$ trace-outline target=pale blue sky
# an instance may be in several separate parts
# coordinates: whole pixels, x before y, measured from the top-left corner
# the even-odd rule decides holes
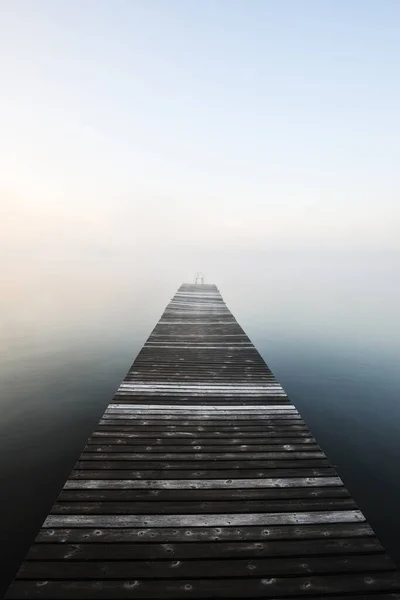
[[[277,0],[273,1],[201,0],[3,0],[0,6],[0,161],[0,196],[5,256],[75,255],[80,252],[126,253],[174,250],[175,254],[206,251],[212,257],[228,251],[266,251],[271,248],[298,251],[399,250],[400,40],[400,2],[389,0]]]

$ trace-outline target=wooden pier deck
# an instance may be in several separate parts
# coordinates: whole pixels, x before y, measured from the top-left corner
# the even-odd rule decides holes
[[[5,598],[88,599],[134,599],[289,598],[381,600],[400,600],[400,577],[395,567],[293,405],[223,301],[215,285],[184,285],[180,287],[144,346],[93,433],[39,533]]]

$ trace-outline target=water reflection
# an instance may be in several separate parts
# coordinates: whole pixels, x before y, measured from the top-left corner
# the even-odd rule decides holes
[[[171,267],[159,269],[156,260],[146,271],[125,260],[81,264],[49,263],[7,272],[3,296],[1,341],[1,401],[0,462],[2,518],[0,528],[4,587],[11,578],[103,410],[181,280],[192,280],[192,261],[189,255]],[[400,376],[398,365],[400,354],[400,325],[396,310],[400,299],[395,266],[359,258],[353,262],[310,258],[292,256],[229,258],[218,263],[205,255],[202,267],[208,279],[217,283],[228,304],[292,398],[385,545],[400,564],[400,549],[397,543],[400,533],[400,481],[396,474],[400,449]]]

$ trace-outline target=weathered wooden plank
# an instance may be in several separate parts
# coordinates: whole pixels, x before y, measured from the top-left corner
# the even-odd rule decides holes
[[[216,410],[218,405],[210,404],[212,408],[208,411],[208,405],[204,405],[204,410],[185,410],[185,405],[181,405],[181,409],[170,410],[168,405],[160,404],[159,410],[154,409],[147,411],[144,407],[143,409],[135,410],[127,400],[126,409],[123,408],[123,402],[121,407],[106,410],[105,415],[114,414],[124,414],[132,416],[158,416],[158,418],[162,418],[167,415],[183,418],[205,417],[216,418],[220,418],[225,417],[225,419],[235,416],[240,417],[247,416],[254,419],[274,417],[274,415],[294,415],[298,416],[298,411],[291,409],[287,409],[287,405],[282,403],[279,408],[273,408],[273,410],[258,410],[253,409],[246,412],[244,405],[237,405],[237,410],[225,410],[225,404],[220,405],[220,410]],[[264,407],[261,403],[260,408]],[[276,406],[271,404],[270,406]]]
[[[342,573],[366,571],[388,571],[393,569],[393,563],[386,554],[376,554],[372,555],[353,555],[321,557],[296,557],[262,558],[254,557],[250,560],[238,558],[234,559],[214,560],[199,559],[195,560],[177,560],[145,561],[141,560],[133,561],[115,560],[107,562],[98,560],[90,561],[26,561],[21,567],[17,575],[17,579],[30,579],[34,578],[49,579],[75,580],[92,579],[100,580],[105,579],[137,578],[156,579],[197,578],[224,577],[246,577],[250,576],[267,577],[292,576],[335,573]]]
[[[278,468],[274,469],[270,468],[260,469],[253,468],[214,470],[210,469],[178,470],[173,470],[173,479],[197,479],[201,480],[208,479],[230,479],[269,478],[312,477],[328,477],[336,475],[334,469],[329,467],[319,468]],[[94,480],[98,479],[139,480],[152,480],[156,479],[167,480],[171,478],[170,473],[166,470],[136,470],[132,469],[120,470],[105,469],[95,470],[86,469],[84,470],[76,469],[70,474],[70,479],[89,479]]]
[[[304,426],[304,422],[300,418],[282,419],[275,419],[260,421],[251,421],[233,422],[228,420],[222,424],[212,420],[206,420],[199,423],[194,421],[184,420],[176,420],[172,421],[160,420],[155,421],[143,419],[102,419],[99,422],[99,426],[107,426],[105,427],[115,426],[119,427],[124,426],[128,426],[142,430],[147,426],[147,430],[160,431],[176,431],[183,428],[193,431],[219,431],[233,434],[237,431],[257,431],[262,433],[266,427],[271,426],[286,428],[293,426]]]
[[[279,397],[286,398],[286,393],[276,388],[265,389],[261,391],[247,392],[239,390],[223,390],[211,389],[206,391],[186,389],[180,386],[179,387],[162,390],[138,389],[127,387],[118,390],[116,396],[119,398],[138,398],[147,397],[152,399],[166,397],[170,398],[171,396],[178,397],[192,398],[194,399],[206,397],[213,397],[233,400],[236,398],[255,399],[260,398],[262,399],[266,397],[273,398]]]
[[[242,442],[240,443],[261,443],[265,441],[272,444],[274,438],[292,438],[308,438],[313,441],[308,430],[305,426],[296,426],[288,429],[284,428],[267,427],[262,432],[258,434],[238,432],[233,435],[229,434],[223,434],[218,431],[214,432],[202,432],[201,435],[196,435],[195,432],[188,432],[185,430],[174,432],[167,432],[161,431],[154,435],[139,431],[130,427],[112,428],[102,428],[93,432],[91,439],[93,441],[103,438],[116,438],[119,440],[126,438],[131,440],[142,439],[149,440],[149,443],[160,440],[164,443],[169,443],[170,440],[189,440],[192,444],[196,439],[201,443],[222,443],[224,444]],[[289,441],[286,443],[293,443]]]
[[[305,452],[299,451],[277,451],[240,453],[236,452],[217,452],[211,453],[203,452],[187,452],[183,453],[177,452],[173,453],[169,452],[162,452],[157,454],[136,452],[123,452],[121,451],[117,453],[101,452],[85,452],[81,454],[81,460],[99,460],[103,461],[114,460],[123,461],[123,460],[174,461],[186,460],[201,461],[214,460],[212,461],[245,460],[259,460],[263,459],[270,460],[281,460],[320,459],[325,458],[325,454],[320,451],[309,451]]]
[[[396,572],[373,573],[368,572],[338,576],[330,575],[287,577],[256,577],[216,579],[211,578],[194,580],[188,579],[163,580],[149,579],[103,580],[99,586],[99,581],[50,581],[46,580],[32,581],[16,581],[10,589],[6,597],[7,600],[15,600],[23,598],[48,598],[68,600],[100,598],[106,599],[112,598],[116,600],[135,597],[140,599],[187,598],[189,591],[191,598],[264,598],[268,597],[275,598],[314,596],[318,594],[343,594],[400,591],[400,575]],[[398,600],[400,593],[396,597],[389,600]]]
[[[217,458],[221,453],[228,454],[232,452],[238,453],[239,456],[248,455],[251,457],[255,454],[270,452],[280,452],[289,455],[294,452],[309,452],[314,453],[320,449],[316,444],[306,443],[282,443],[258,445],[239,444],[233,445],[201,445],[190,443],[175,445],[165,445],[161,444],[153,445],[134,445],[115,441],[114,443],[108,444],[100,444],[93,442],[89,443],[84,449],[84,454],[93,453],[131,453],[164,455],[166,453],[173,453],[177,454],[198,452],[202,452],[208,454],[212,453]]]
[[[145,422],[150,424],[155,423],[162,425],[166,422],[173,422],[179,425],[186,425],[190,424],[197,425],[199,421],[204,422],[204,421],[217,427],[225,425],[234,422],[235,425],[260,425],[269,424],[270,421],[279,421],[283,420],[294,421],[302,421],[301,417],[295,413],[290,413],[280,414],[276,413],[266,416],[262,415],[258,416],[248,415],[219,416],[214,414],[201,416],[173,415],[164,414],[156,415],[148,415],[144,414],[140,415],[120,412],[113,412],[111,413],[105,413],[102,418],[103,422],[108,421],[129,420],[129,421],[142,423]]]
[[[119,389],[139,391],[154,391],[158,392],[169,391],[191,391],[200,392],[204,394],[210,391],[215,393],[220,391],[231,393],[244,393],[245,395],[258,392],[263,394],[269,391],[279,392],[283,390],[279,383],[269,383],[258,386],[249,384],[216,383],[202,384],[183,382],[179,384],[165,381],[161,382],[154,382],[128,381],[124,380],[120,385]]]
[[[283,451],[287,449],[301,450],[305,450],[309,449],[313,450],[320,449],[313,438],[278,438],[272,437],[268,439],[261,438],[244,440],[231,438],[225,441],[218,438],[214,440],[206,439],[178,439],[174,441],[169,438],[145,438],[140,440],[123,437],[107,437],[103,440],[96,437],[91,437],[88,441],[84,450],[87,452],[107,451],[114,452],[125,451],[125,448],[130,451],[153,452],[182,452],[202,449],[208,452],[229,451],[244,452],[248,450],[253,451],[267,451],[275,449]]]
[[[185,405],[182,409],[182,405],[174,405],[172,404],[168,406],[168,412],[176,411],[181,412],[195,411],[198,412],[215,412],[220,413],[221,409],[219,406],[208,405],[205,409],[203,404],[198,405]],[[108,404],[108,409],[129,408],[133,410],[165,411],[165,408],[160,408],[160,404],[130,404],[132,405],[118,404]],[[263,406],[263,407],[251,405],[246,405],[245,410],[246,408],[247,414],[251,411],[257,412],[269,412],[275,410],[296,410],[295,406],[291,404],[287,404],[284,408],[280,405]],[[236,412],[243,412],[243,407],[232,405],[224,405],[223,412],[229,411]]]
[[[344,510],[355,510],[357,506],[352,498],[332,498],[324,499],[320,498],[295,499],[243,500],[228,499],[230,500],[205,501],[185,500],[186,501],[173,500],[153,502],[127,501],[113,501],[109,500],[103,501],[59,501],[54,504],[51,510],[52,515],[74,514],[120,515],[186,514],[241,513],[265,512],[267,510],[273,512],[285,512]]]
[[[140,544],[148,542],[169,543],[175,542],[184,543],[207,542],[206,548],[213,546],[212,542],[263,541],[281,540],[285,541],[296,540],[324,540],[350,538],[375,538],[371,528],[365,521],[356,523],[326,523],[318,525],[309,525],[293,526],[289,525],[259,526],[198,527],[154,528],[54,528],[42,528],[35,541],[41,543],[45,542],[78,544],[83,543],[123,543]]]
[[[263,366],[252,363],[247,366],[243,364],[223,363],[223,373],[215,362],[212,364],[201,363],[196,367],[185,361],[179,365],[178,364],[164,363],[159,360],[154,359],[152,363],[146,362],[142,364],[138,364],[139,371],[131,371],[126,374],[125,381],[135,381],[139,380],[146,381],[163,381],[168,377],[172,377],[171,382],[184,381],[191,382],[208,383],[210,379],[214,382],[247,383],[261,384],[268,383],[273,383],[277,381],[273,374]],[[289,399],[286,404],[290,404]],[[198,403],[197,406],[202,405]]]
[[[113,426],[109,425],[99,426],[91,437],[105,436],[132,437],[176,438],[181,437],[185,438],[195,437],[220,439],[245,438],[275,437],[292,436],[300,436],[309,437],[310,433],[305,425],[283,426],[267,426],[261,429],[249,429],[229,428],[209,429],[202,427],[180,428],[168,426],[156,428],[152,427],[141,427],[129,425],[123,425]]]
[[[240,382],[256,383],[262,385],[275,382],[274,376],[262,374],[255,370],[242,370],[239,365],[231,366],[225,364],[224,377],[220,376],[216,367],[200,371],[191,370],[187,366],[179,371],[174,364],[174,368],[159,367],[156,373],[151,369],[144,366],[140,377],[145,381],[165,381],[166,378],[173,383],[178,383],[182,381],[189,383],[197,383],[202,384],[207,382],[211,379],[217,383],[223,383],[229,380],[231,383]],[[137,381],[139,376],[133,373],[126,375],[126,381]],[[292,406],[287,398],[283,406]],[[211,410],[215,410],[217,405],[213,405],[210,401]],[[131,403],[127,402],[128,407],[132,407]],[[175,410],[180,405],[177,405],[171,410]],[[154,365],[154,363],[149,363],[148,367]],[[124,403],[119,403],[120,407]],[[271,406],[277,406],[272,403]]]
[[[327,498],[350,498],[349,494],[345,486],[339,487],[330,487],[314,488],[310,487],[290,488],[244,488],[234,489],[230,488],[208,489],[109,489],[85,489],[79,490],[65,489],[60,492],[57,502],[100,501],[129,501],[133,502],[144,501],[148,502],[175,501],[195,501],[230,500],[267,500],[278,499]]]
[[[218,526],[279,525],[335,523],[344,523],[361,522],[366,519],[359,510],[346,510],[336,511],[330,511],[279,513],[265,513],[243,514],[228,513],[184,515],[94,515],[80,514],[70,515],[48,515],[42,527],[167,527],[198,526],[209,527]]]
[[[272,488],[278,488],[282,489],[293,488],[303,488],[340,487],[344,485],[338,476],[303,477],[289,476],[287,477],[265,478],[257,478],[249,479],[245,478],[231,479],[183,479],[175,478],[147,480],[135,479],[100,479],[84,480],[68,479],[64,486],[64,489],[167,489],[173,490],[184,489],[192,490],[197,489],[244,489],[249,488],[253,489]]]
[[[32,546],[27,556],[27,560],[158,560],[214,558],[218,559],[233,558],[278,557],[296,556],[300,557],[329,555],[328,556],[357,554],[359,555],[381,553],[385,550],[374,536],[364,538],[320,539],[293,541],[288,540],[278,541],[221,542],[208,544],[191,542],[167,543],[111,543],[82,543],[78,544],[68,543],[37,543]]]
[[[79,460],[76,464],[76,468],[80,470],[90,469],[115,470],[139,469],[144,471],[146,470],[163,469],[172,471],[179,470],[206,469],[216,471],[227,469],[235,471],[248,468],[283,469],[297,469],[297,476],[301,476],[301,470],[314,467],[322,467],[329,468],[329,463],[327,459],[318,458],[320,459],[266,460],[234,460],[228,461],[184,460],[157,461],[123,460]]]
[[[172,400],[184,406],[188,400],[187,396],[177,397],[166,396],[157,398],[160,405],[168,405]],[[252,399],[253,403],[258,403],[261,405],[267,405],[270,403],[275,403],[281,401],[283,406],[285,403],[285,398],[281,397],[263,397],[258,397]],[[215,404],[220,404],[222,408],[227,401],[221,396],[219,397],[204,397],[203,402],[206,406],[208,402]],[[146,398],[140,397],[124,397],[122,396],[117,398],[121,403],[126,402],[131,402],[137,399],[142,401]],[[239,406],[243,406],[246,402],[246,398],[238,396],[231,401],[235,402]]]
[[[238,392],[234,393],[234,392],[211,390],[207,392],[197,391],[192,391],[181,389],[161,391],[156,390],[152,391],[137,390],[137,391],[127,389],[125,390],[118,390],[116,396],[118,399],[123,398],[132,398],[139,397],[141,398],[145,395],[152,399],[166,397],[171,398],[172,395],[174,398],[181,397],[201,398],[209,396],[232,400],[236,397],[244,398],[260,398],[269,397],[273,398],[280,397],[285,398],[287,397],[285,393],[274,389],[251,393]]]
[[[281,401],[282,406],[286,404],[287,399],[283,397],[269,397],[261,396],[259,397],[254,397],[252,400],[253,403],[257,403],[260,405],[265,405],[274,404]],[[182,405],[183,406],[188,402],[189,398],[185,396],[180,397],[174,396],[157,397],[158,404],[167,406],[173,401]],[[209,403],[214,405],[219,404],[222,408],[226,403],[226,399],[222,396],[218,397],[212,396],[202,398],[203,405],[207,405]],[[131,397],[127,396],[118,396],[118,401],[122,403],[130,403],[135,400],[142,401],[147,399],[140,396]],[[239,396],[230,400],[240,406],[245,406],[247,398]]]

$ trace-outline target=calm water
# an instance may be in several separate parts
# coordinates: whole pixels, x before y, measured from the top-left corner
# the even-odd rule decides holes
[[[378,256],[330,256],[312,257],[291,255],[263,256],[256,255],[244,257],[230,257],[218,262],[204,255],[201,265],[209,282],[216,282],[233,312],[293,400],[388,550],[400,566],[400,479],[398,467],[400,456],[400,321],[398,311],[400,303],[399,270],[397,258],[384,253]],[[194,269],[189,258],[176,260],[174,268],[159,268],[156,260],[143,271],[132,261],[115,259],[104,261],[45,261],[39,265],[22,265],[4,270],[1,342],[1,430],[0,434],[1,520],[2,587],[6,588],[105,407],[179,283],[192,280]]]

